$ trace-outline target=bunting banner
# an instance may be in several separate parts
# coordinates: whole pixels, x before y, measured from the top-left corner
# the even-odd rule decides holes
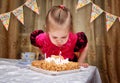
[[[8,30],[10,19],[10,12],[2,14],[0,14],[0,19],[6,29],[7,30]]]
[[[111,14],[106,12],[106,26],[107,32],[109,30],[117,18],[117,16]]]
[[[39,14],[39,12],[36,0],[28,0],[25,4],[25,5],[36,13]]]
[[[90,3],[92,1],[90,0],[79,0],[77,5],[76,9],[78,9]]]
[[[93,4],[92,7],[91,19],[90,22],[94,21],[99,15],[103,13],[103,10],[99,7],[97,5]]]
[[[24,24],[24,20],[23,11],[23,6],[20,7],[13,11],[12,12],[21,23]]]
[[[26,2],[21,6],[15,9],[14,10],[7,13],[0,14],[0,20],[1,20],[3,24],[6,29],[7,30],[8,30],[10,19],[10,14],[13,13],[18,20],[23,24],[24,24],[24,17],[23,10],[23,6],[25,6],[29,8],[36,13],[39,14],[38,6],[37,5],[37,1],[35,0],[26,0]]]
[[[12,11],[11,11],[7,13],[0,14],[0,19],[7,31],[8,29],[10,20],[10,16],[11,12],[12,12],[21,23],[24,24],[24,17],[23,10],[23,6],[25,6],[29,8],[36,13],[39,14],[38,6],[37,5],[37,1],[35,0],[26,0],[26,2],[21,6]],[[90,4],[88,3],[92,3],[92,9],[90,22],[92,22],[99,16],[104,12],[106,15],[106,26],[107,32],[109,30],[117,18],[118,19],[120,23],[120,17],[118,16],[113,15],[109,13],[108,13],[100,8],[100,7],[95,4],[90,0],[78,0],[78,2],[76,6],[76,9],[82,8],[84,6]]]
[[[120,17],[116,16],[112,14],[108,13],[100,8],[99,6],[95,4],[90,0],[78,0],[78,2],[76,8],[77,9],[81,8],[86,5],[90,3],[92,3],[92,7],[91,16],[90,22],[92,22],[99,16],[104,12],[106,15],[106,26],[107,32],[109,30],[117,18],[118,19],[120,23]]]

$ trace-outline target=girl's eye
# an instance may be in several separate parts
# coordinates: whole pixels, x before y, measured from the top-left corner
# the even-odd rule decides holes
[[[57,37],[53,37],[53,39],[57,39]]]
[[[62,37],[62,39],[65,39],[67,37]]]
[[[67,36],[63,36],[62,39],[68,38],[67,37]]]

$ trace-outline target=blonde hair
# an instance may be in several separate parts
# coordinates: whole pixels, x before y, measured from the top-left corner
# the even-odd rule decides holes
[[[63,25],[66,24],[66,25],[69,30],[69,31],[73,31],[73,27],[72,16],[68,8],[67,8],[63,6],[62,7],[60,6],[53,6],[48,12],[46,18],[46,31],[48,32],[49,31],[49,27],[52,22],[50,21],[55,21],[53,22],[59,25]]]

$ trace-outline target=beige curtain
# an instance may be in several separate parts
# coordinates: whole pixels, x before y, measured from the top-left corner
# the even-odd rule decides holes
[[[120,81],[118,78],[120,78],[120,37],[119,39],[120,33],[119,35],[120,29],[120,23],[118,20],[118,18],[116,21],[108,32],[106,31],[105,24],[105,15],[104,13],[99,16],[94,22],[90,23],[90,17],[92,4],[89,4],[80,9],[76,11],[75,9],[76,3],[77,5],[77,0],[36,0],[38,5],[40,14],[38,15],[31,10],[25,6],[24,7],[24,16],[25,24],[23,25],[19,22],[13,14],[11,14],[10,25],[9,24],[9,29],[7,32],[6,30],[1,22],[0,23],[0,57],[5,58],[20,58],[21,51],[22,52],[31,51],[36,53],[37,55],[39,52],[39,50],[35,47],[30,44],[30,42],[29,37],[31,32],[37,29],[43,29],[44,31],[45,18],[46,14],[51,7],[51,6],[63,4],[67,7],[69,8],[73,15],[74,28],[75,32],[77,32],[81,31],[85,32],[88,38],[89,44],[89,49],[88,54],[87,61],[90,65],[94,65],[98,67],[103,83],[119,83]],[[120,17],[120,9],[119,4],[120,6],[120,1],[118,0],[92,0],[93,2],[104,10],[114,15],[116,15]],[[0,0],[0,14],[8,12],[13,10],[22,5],[27,0]]]

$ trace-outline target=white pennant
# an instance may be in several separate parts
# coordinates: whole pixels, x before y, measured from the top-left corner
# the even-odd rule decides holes
[[[39,12],[36,0],[28,0],[25,4],[25,5],[36,13],[39,14]]]
[[[99,7],[97,5],[93,4],[92,7],[91,19],[90,22],[94,21],[99,15],[103,13],[103,10]]]
[[[1,20],[3,24],[6,29],[7,30],[8,30],[10,19],[10,12],[7,13],[1,14],[0,15],[0,20]]]
[[[23,6],[22,6],[18,8],[13,11],[12,12],[21,23],[24,24],[24,20],[23,11]]]
[[[117,16],[111,14],[106,12],[106,26],[107,32],[109,30],[117,18]]]
[[[78,9],[90,3],[92,1],[90,0],[79,0],[77,5],[76,9]]]

